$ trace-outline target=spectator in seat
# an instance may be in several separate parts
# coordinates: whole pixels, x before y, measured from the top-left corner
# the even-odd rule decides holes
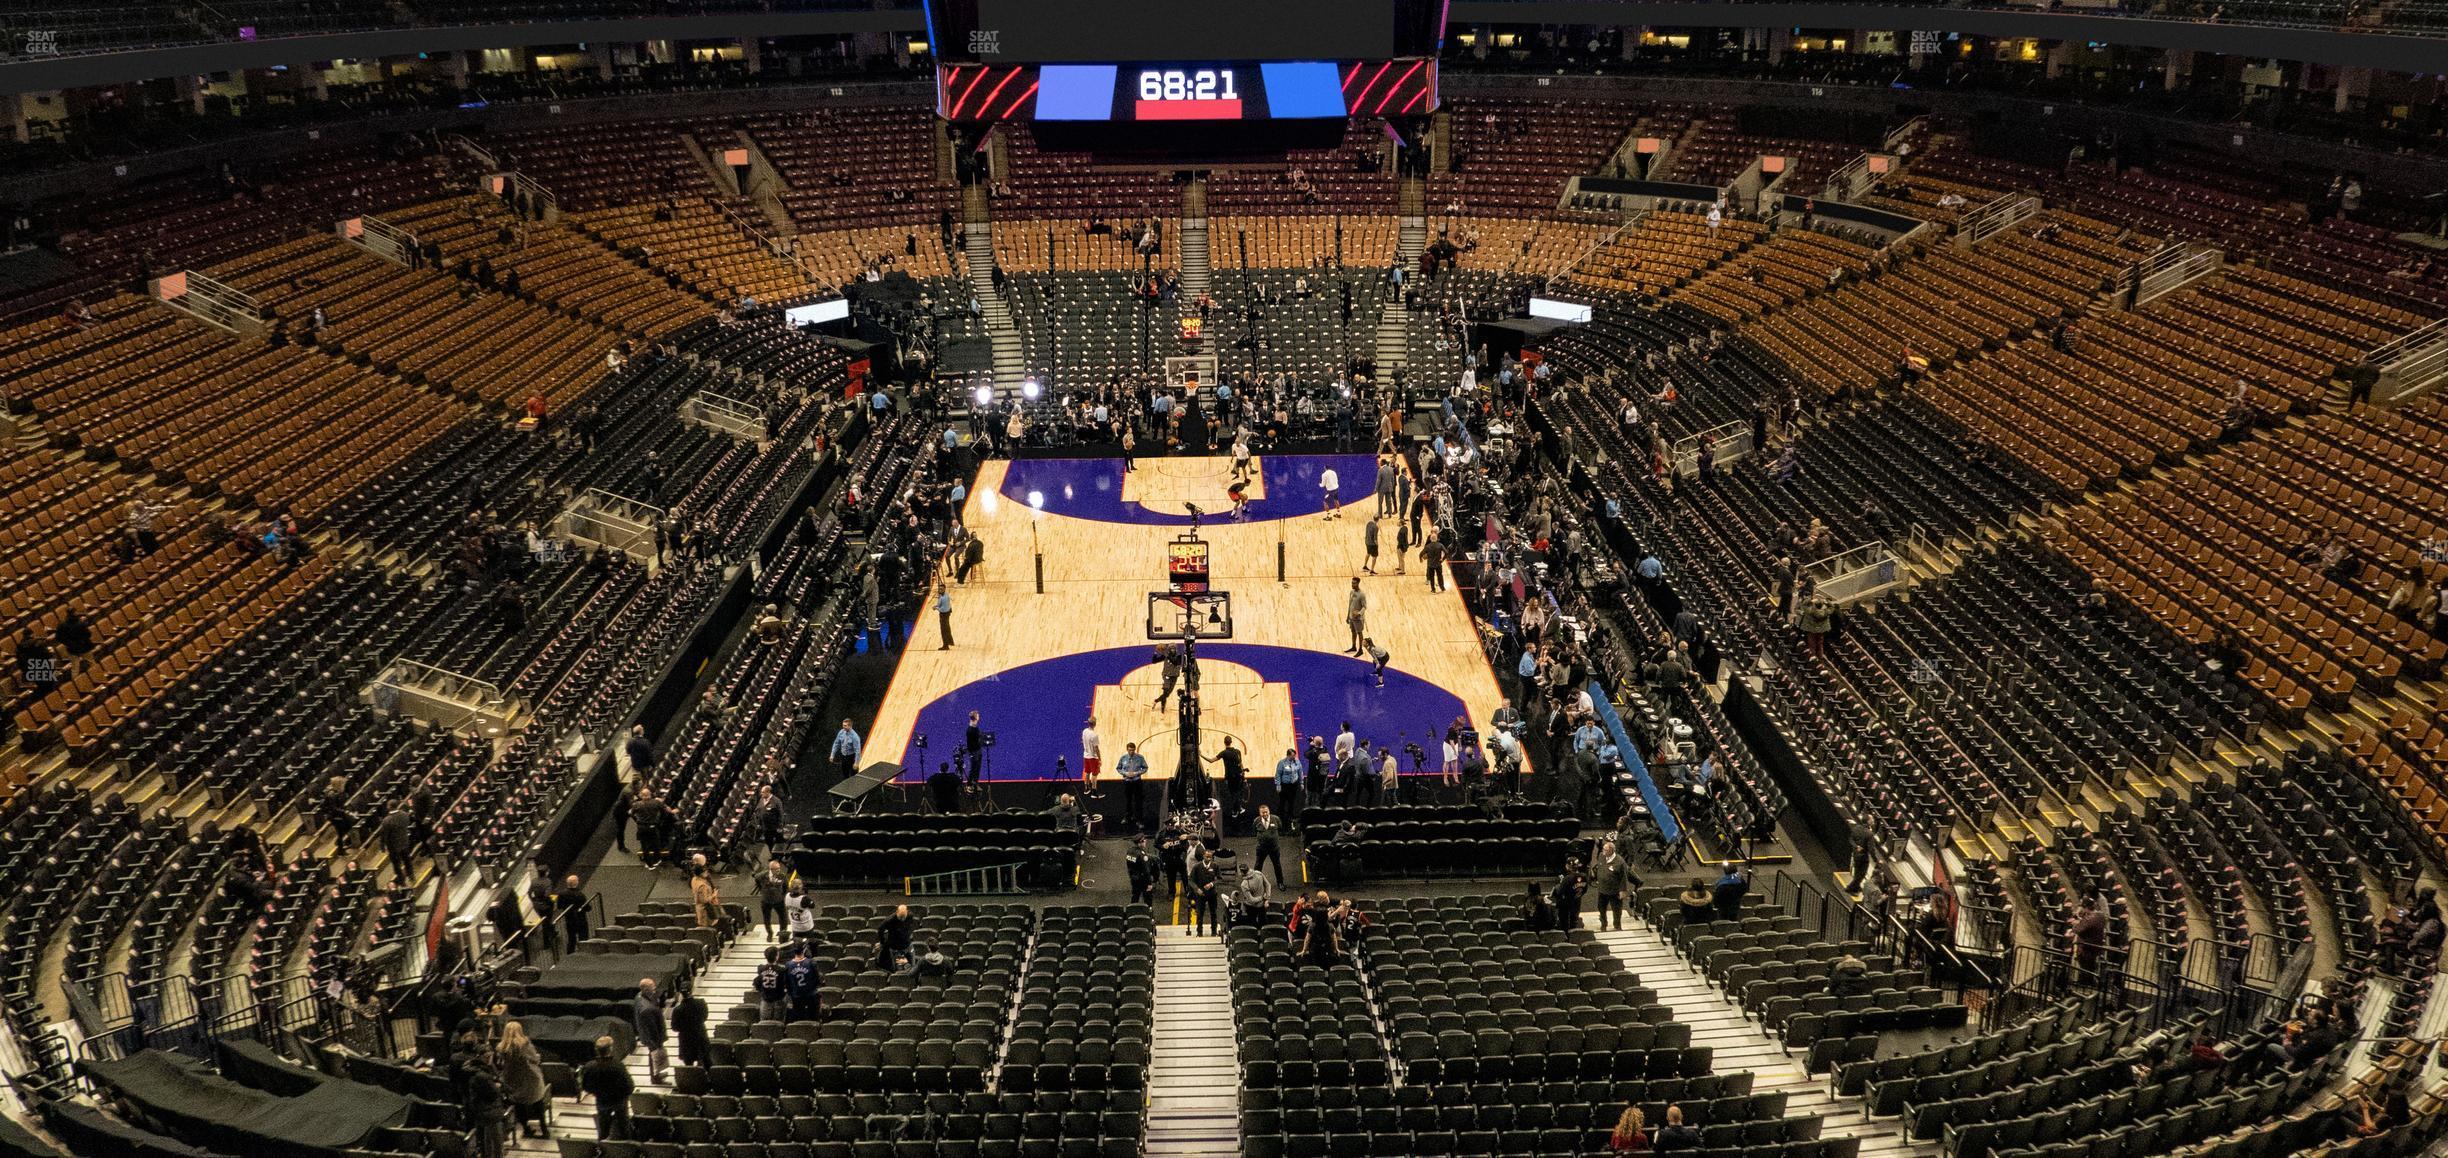
[[[2389,1132],[2412,1121],[2413,1117],[2405,1080],[2388,1080],[2385,1088],[2376,1094],[2368,1092],[2355,1094],[2349,1118],[2349,1129],[2358,1137],[2375,1137]]]
[[[1846,996],[1859,991],[1861,985],[1868,972],[1868,964],[1857,955],[1848,953],[1837,961],[1831,969],[1828,991],[1833,996]]]
[[[629,1112],[629,1100],[635,1089],[635,1083],[620,1059],[614,1055],[614,1038],[600,1035],[594,1042],[594,1057],[581,1069],[580,1084],[583,1095],[594,1099],[598,1141],[625,1140],[633,1137]]]
[[[2309,1010],[2302,1016],[2285,1024],[2279,1040],[2269,1044],[2265,1049],[2279,1062],[2297,1070],[2307,1069],[2319,1063],[2340,1043],[2342,1036],[2333,1019],[2322,1009],[2316,1007]]]
[[[80,657],[92,651],[94,644],[91,628],[75,607],[69,607],[52,630],[52,642],[70,658]]]
[[[1074,795],[1066,793],[1059,795],[1050,811],[1053,817],[1056,832],[1071,832],[1078,831],[1081,823],[1079,810]],[[1058,781],[1060,777],[1058,768]]]
[[[1527,884],[1523,902],[1518,911],[1527,929],[1535,932],[1559,928],[1557,909],[1548,895],[1542,891],[1538,883],[1534,881]]]
[[[936,813],[940,815],[960,813],[964,784],[959,774],[953,771],[950,762],[939,762],[937,772],[929,776],[926,782],[930,803]]]
[[[1656,1133],[1654,1148],[1661,1152],[1699,1149],[1701,1144],[1701,1132],[1698,1127],[1686,1123],[1684,1111],[1679,1104],[1669,1104],[1665,1111],[1665,1121]]]
[[[2409,935],[2406,945],[2409,962],[2415,968],[2427,974],[2430,970],[2429,966],[2437,962],[2444,939],[2448,939],[2448,926],[2444,926],[2441,915],[2435,909],[2422,916]]]
[[[1712,897],[1717,917],[1724,920],[1732,920],[1738,918],[1741,902],[1749,890],[1751,878],[1747,868],[1740,865],[1730,865],[1724,874],[1713,886]]]
[[[778,604],[767,603],[762,609],[762,613],[755,623],[754,630],[759,642],[769,644],[779,642],[782,638],[787,627],[787,622],[782,615]]]
[[[1684,923],[1688,925],[1708,923],[1716,917],[1714,895],[1705,882],[1695,877],[1677,897]]]
[[[58,686],[61,676],[59,663],[51,645],[29,631],[17,640],[15,647],[15,668],[17,676],[22,685],[37,694],[43,694]]]
[[[1609,1152],[1645,1152],[1651,1148],[1651,1141],[1646,1128],[1644,1113],[1638,1105],[1627,1105],[1609,1136],[1608,1145]]]
[[[1577,857],[1567,861],[1554,886],[1555,927],[1564,931],[1580,927],[1582,898],[1589,882]]]
[[[166,505],[153,501],[151,490],[139,486],[133,494],[126,513],[126,529],[134,557],[148,556],[158,549],[160,542],[155,528],[159,517],[167,511]]]

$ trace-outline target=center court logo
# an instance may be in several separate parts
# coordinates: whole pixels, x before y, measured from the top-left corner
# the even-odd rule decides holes
[[[968,35],[968,51],[974,55],[1000,55],[999,30],[987,30],[979,29],[970,31]]]

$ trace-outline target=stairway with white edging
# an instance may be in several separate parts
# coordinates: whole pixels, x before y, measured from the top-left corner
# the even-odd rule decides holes
[[[1159,927],[1156,945],[1156,993],[1148,1083],[1148,1125],[1143,1153],[1153,1155],[1239,1155],[1237,1055],[1226,948],[1221,938],[1189,935],[1186,927]]]
[[[766,948],[779,942],[768,938],[761,926],[750,925],[694,980],[694,990],[707,1004],[709,1029],[727,1019],[730,1010],[750,998],[757,969],[764,963]],[[551,1103],[551,1126],[554,1137],[595,1138],[594,1102],[555,1096]],[[677,1044],[667,1045],[667,1085],[652,1085],[644,1048],[634,1048],[625,1061],[639,1092],[669,1091],[670,1070],[679,1067]],[[509,1137],[508,1153],[559,1156],[557,1140],[521,1137],[514,1126]]]
[[[1911,1141],[1901,1119],[1871,1119],[1859,1101],[1832,1095],[1827,1080],[1809,1075],[1800,1057],[1787,1054],[1781,1043],[1753,1020],[1651,928],[1636,924],[1620,931],[1600,931],[1596,937],[1672,1010],[1675,1020],[1691,1026],[1693,1045],[1712,1049],[1711,1067],[1716,1073],[1753,1072],[1753,1093],[1786,1093],[1786,1116],[1818,1115],[1823,1122],[1823,1136],[1858,1138],[1861,1158],[1941,1154],[1938,1144]]]

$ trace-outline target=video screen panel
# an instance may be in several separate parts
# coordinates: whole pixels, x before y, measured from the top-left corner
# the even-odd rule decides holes
[[[1397,10],[1411,0],[1235,0],[1231,3],[1197,0],[936,0],[938,29],[937,59],[1019,63],[1132,62],[1207,59],[1379,59],[1404,54],[1397,46]]]

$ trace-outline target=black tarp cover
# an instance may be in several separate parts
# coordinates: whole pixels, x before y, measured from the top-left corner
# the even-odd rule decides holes
[[[404,1123],[411,1105],[406,1097],[357,1083],[333,1082],[289,1098],[246,1087],[214,1074],[201,1063],[157,1050],[145,1050],[121,1060],[81,1062],[80,1068],[98,1082],[135,1104],[144,1114],[185,1139],[220,1149],[267,1155],[321,1158],[360,1144],[379,1128]]]

